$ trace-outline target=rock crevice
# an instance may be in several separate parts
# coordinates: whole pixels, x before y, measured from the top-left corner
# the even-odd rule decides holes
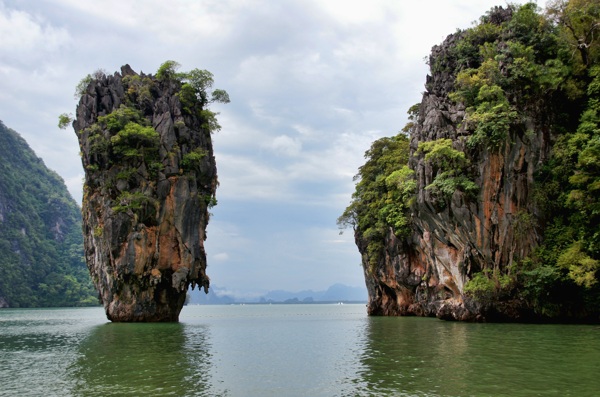
[[[205,231],[209,218],[208,208],[215,195],[217,176],[210,132],[202,115],[203,103],[197,102],[185,111],[178,94],[183,82],[172,79],[159,79],[151,75],[137,74],[126,64],[120,72],[110,76],[100,75],[92,79],[79,101],[74,127],[79,140],[85,174],[84,195],[82,209],[86,261],[109,319],[113,321],[177,321],[189,286],[209,288],[209,279],[206,274]],[[186,165],[184,159],[195,151],[203,154],[194,158],[194,166]]]
[[[466,145],[470,133],[465,126],[465,106],[449,99],[449,94],[454,89],[457,67],[447,64],[452,51],[461,33],[449,36],[443,44],[433,48],[429,64],[442,65],[444,71],[427,77],[426,91],[419,106],[418,117],[411,131],[409,166],[414,171],[417,185],[415,203],[411,208],[411,234],[406,238],[398,238],[391,227],[383,242],[383,252],[376,266],[364,265],[366,282],[369,296],[368,312],[373,315],[409,315],[430,316],[458,320],[472,320],[492,319],[492,315],[483,307],[465,296],[463,288],[473,274],[482,270],[507,269],[518,259],[526,257],[540,242],[540,237],[533,226],[524,231],[516,227],[519,214],[536,212],[532,196],[534,172],[547,156],[549,147],[544,126],[528,118],[532,133],[526,137],[519,128],[512,128],[506,144],[496,151],[481,146],[475,150]],[[420,143],[450,138],[454,149],[465,152],[471,162],[466,172],[472,175],[479,190],[477,199],[470,198],[467,193],[457,189],[446,201],[439,200],[428,187],[440,172],[418,150]],[[355,238],[360,251],[366,259],[368,241],[358,233]],[[513,314],[494,313],[501,318],[509,319]]]

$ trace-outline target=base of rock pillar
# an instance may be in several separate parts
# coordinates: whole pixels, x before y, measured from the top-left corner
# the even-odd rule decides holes
[[[186,291],[173,294],[168,298],[162,294],[155,292],[154,294],[159,299],[155,300],[131,301],[114,300],[105,305],[105,311],[108,319],[113,322],[178,322],[180,313],[185,302],[186,296]]]

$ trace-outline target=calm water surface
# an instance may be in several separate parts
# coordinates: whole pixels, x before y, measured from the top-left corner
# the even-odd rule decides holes
[[[362,305],[246,305],[242,306],[185,306],[179,324],[109,324],[100,308],[82,309],[0,310],[0,396],[6,396],[292,396],[600,396],[600,326],[491,324],[463,324],[424,318],[368,318]]]

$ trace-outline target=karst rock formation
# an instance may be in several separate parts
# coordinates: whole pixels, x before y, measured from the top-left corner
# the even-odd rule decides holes
[[[539,236],[534,228],[519,227],[517,217],[523,213],[533,213],[533,174],[547,155],[549,147],[547,126],[538,125],[531,129],[536,134],[524,136],[523,130],[511,130],[510,144],[497,151],[480,148],[478,152],[469,149],[465,143],[469,134],[463,122],[465,111],[464,105],[450,100],[447,95],[454,89],[455,76],[445,73],[435,73],[428,77],[416,122],[411,134],[411,147],[410,168],[415,171],[417,198],[412,210],[412,235],[406,240],[398,239],[391,229],[385,240],[385,254],[375,272],[366,272],[366,280],[370,298],[368,309],[370,314],[436,316],[442,318],[460,320],[475,320],[482,315],[481,307],[464,300],[464,286],[475,269],[508,268],[516,259],[526,257],[539,242]],[[464,192],[456,190],[448,202],[441,202],[426,187],[431,184],[439,170],[425,159],[424,153],[417,153],[418,143],[434,141],[440,139],[451,139],[455,148],[471,153],[472,159],[471,171],[478,176],[474,181],[479,188],[478,199],[470,200]],[[446,60],[458,37],[451,35],[442,45],[433,47],[430,63],[439,58]],[[359,237],[356,244],[366,252],[366,243]]]
[[[135,72],[126,64],[119,72],[109,75],[99,72],[85,82],[73,124],[78,137],[85,174],[84,193],[82,207],[85,256],[88,267],[109,320],[120,322],[154,322],[177,321],[190,285],[209,289],[209,278],[206,273],[205,231],[209,218],[208,208],[214,203],[217,183],[217,174],[209,124],[205,107],[208,102],[201,92],[185,93],[186,84],[173,74],[164,73],[160,78]]]
[[[341,218],[342,225],[353,224],[369,294],[368,313],[372,315],[416,315],[468,321],[600,321],[598,310],[600,263],[598,256],[598,134],[600,99],[600,71],[594,66],[600,58],[597,46],[584,46],[576,28],[598,25],[597,9],[572,30],[548,20],[531,3],[523,6],[494,7],[472,28],[449,35],[444,42],[433,47],[428,63],[430,68],[421,102],[410,108],[411,120],[400,136],[406,144],[406,162],[404,192],[412,189],[399,222],[390,223],[392,198],[376,209],[376,199],[386,194],[384,182],[368,197],[364,181],[356,190],[354,201]],[[371,158],[359,176],[374,175],[376,158]],[[578,14],[579,8],[566,8],[562,15]],[[391,177],[379,171],[379,180],[389,183]],[[376,154],[375,147],[364,156]]]

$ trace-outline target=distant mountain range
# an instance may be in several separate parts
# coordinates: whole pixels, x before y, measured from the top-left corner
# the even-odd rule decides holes
[[[228,294],[223,290],[216,286],[211,287],[208,294],[204,294],[204,292],[188,292],[188,304],[223,304],[246,303],[312,303],[335,302],[367,302],[367,293],[366,288],[348,286],[341,284],[334,284],[324,291],[303,290],[298,292],[293,292],[281,290],[270,291],[264,295],[254,298],[237,298]]]

